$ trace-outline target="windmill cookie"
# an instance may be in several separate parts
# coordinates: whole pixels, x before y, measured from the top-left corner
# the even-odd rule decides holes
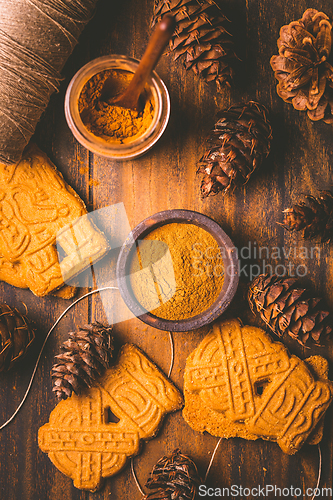
[[[21,288],[30,288],[35,295],[44,296],[59,288],[73,275],[83,270],[106,253],[108,245],[104,235],[95,228],[87,218],[87,211],[83,202],[71,187],[67,184],[46,155],[35,146],[31,146],[25,153],[21,161],[14,165],[8,166],[0,164],[0,280]],[[62,247],[65,254],[60,267],[56,246],[56,242]]]
[[[138,453],[141,439],[148,440],[156,434],[165,415],[181,408],[183,401],[180,393],[160,370],[136,346],[128,344],[122,348],[116,365],[108,369],[96,385],[79,396],[73,395],[69,398],[60,402],[51,413],[49,422],[39,429],[38,440],[40,449],[48,454],[50,459],[58,469],[74,480],[74,484],[77,488],[94,491],[100,488],[103,478],[114,475],[124,467],[128,458]],[[110,413],[116,416],[117,423],[110,421]]]
[[[319,424],[332,399],[333,385],[327,378],[327,361],[316,355],[308,364],[295,356],[291,356],[281,343],[272,341],[269,335],[261,329],[249,326],[242,326],[238,320],[231,320],[215,325],[194,352],[187,358],[184,380],[185,407],[183,411],[184,418],[193,429],[202,432],[207,431],[214,435],[226,438],[237,437],[253,440],[260,438],[277,442],[283,451],[288,454],[295,454],[310,436],[309,442],[318,442],[321,437]]]

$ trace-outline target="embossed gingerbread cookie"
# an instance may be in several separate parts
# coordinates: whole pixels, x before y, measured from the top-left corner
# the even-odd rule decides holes
[[[35,295],[43,296],[61,287],[70,278],[90,265],[92,260],[96,261],[106,253],[108,245],[104,235],[94,227],[88,218],[86,208],[83,202],[75,192],[66,182],[45,154],[33,145],[25,153],[21,161],[15,165],[7,166],[0,163],[0,280],[21,288],[30,288]],[[64,249],[65,255],[60,266],[55,242]]]
[[[60,402],[52,412],[48,423],[39,429],[38,437],[39,447],[46,453],[57,468],[72,479],[77,488],[94,491],[101,487],[103,478],[114,475],[124,467],[128,458],[138,453],[141,439],[148,440],[156,434],[165,415],[181,408],[183,404],[182,396],[168,379],[145,355],[140,349],[133,345],[128,344],[122,347],[116,366],[108,369],[95,386],[79,396],[74,395]],[[116,423],[109,421],[108,415],[110,411],[120,420]]]
[[[291,356],[281,343],[272,341],[269,335],[261,329],[249,326],[242,326],[238,320],[229,320],[215,325],[194,352],[187,358],[184,380],[185,407],[183,411],[184,418],[193,429],[202,432],[207,431],[213,435],[226,438],[237,437],[253,440],[260,438],[277,442],[283,451],[288,454],[295,454],[306,441],[316,444],[321,438],[320,422],[332,399],[333,393],[333,384],[327,378],[328,362],[319,356],[314,356],[306,363],[295,356]]]

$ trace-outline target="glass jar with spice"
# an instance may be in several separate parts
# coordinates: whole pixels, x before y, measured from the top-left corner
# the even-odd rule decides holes
[[[113,86],[115,95],[122,92],[129,83],[140,61],[129,57],[118,55],[102,56],[90,62],[83,67],[75,74],[68,87],[65,99],[65,114],[68,125],[76,139],[85,147],[95,153],[111,158],[122,160],[134,158],[142,155],[152,147],[163,133],[168,123],[170,112],[170,100],[166,86],[154,71],[148,80],[145,89],[143,112],[140,113],[111,105],[102,101],[101,97],[104,84],[106,80]]]

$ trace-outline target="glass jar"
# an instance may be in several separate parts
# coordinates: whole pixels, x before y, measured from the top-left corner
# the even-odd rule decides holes
[[[170,114],[170,99],[166,86],[154,70],[147,81],[152,97],[154,105],[154,114],[152,122],[144,133],[133,141],[123,144],[107,142],[88,131],[81,119],[78,106],[79,97],[84,86],[94,75],[106,70],[123,70],[134,73],[139,63],[136,59],[120,55],[110,55],[98,58],[91,61],[81,68],[73,77],[67,89],[65,99],[65,114],[68,125],[74,136],[81,144],[89,150],[100,155],[119,160],[124,160],[138,157],[142,155],[150,149],[162,135],[167,125]]]

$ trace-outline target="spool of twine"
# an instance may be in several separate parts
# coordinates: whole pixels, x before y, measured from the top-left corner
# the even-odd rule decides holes
[[[0,159],[0,163],[8,165],[15,163],[20,159],[24,148],[29,141],[42,114],[46,107],[53,92],[58,89],[61,78],[60,72],[76,44],[79,36],[85,26],[92,16],[97,0],[0,0]]]

